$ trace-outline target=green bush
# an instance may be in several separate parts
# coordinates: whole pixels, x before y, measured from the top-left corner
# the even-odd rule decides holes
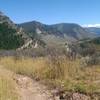
[[[22,45],[24,42],[20,35],[17,35],[16,33],[16,29],[14,29],[11,27],[6,23],[2,23],[1,25],[0,23],[0,49],[8,49],[6,50],[11,49],[15,49]]]

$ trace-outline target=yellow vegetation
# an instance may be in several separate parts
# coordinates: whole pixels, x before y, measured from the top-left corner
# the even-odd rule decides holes
[[[72,91],[76,91],[86,93],[100,93],[100,66],[98,65],[88,67],[84,68],[83,69],[80,65],[80,61],[79,59],[75,61],[71,61],[67,59],[63,56],[61,56],[56,58],[50,57],[39,57],[34,59],[32,58],[17,58],[17,59],[13,57],[5,57],[0,59],[0,64],[4,66],[5,66],[5,68],[9,69],[17,73],[27,75],[33,78],[39,79],[40,80],[44,80],[47,85],[52,86],[57,86],[62,88],[66,90]]]
[[[11,73],[8,71],[2,69],[0,65],[0,100],[20,100],[20,98],[17,93],[16,84],[12,77],[12,73]]]

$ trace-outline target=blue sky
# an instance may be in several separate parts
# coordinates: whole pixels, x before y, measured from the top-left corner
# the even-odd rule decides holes
[[[51,24],[64,22],[69,23],[77,23],[81,25],[88,24],[99,24],[100,22],[100,0],[0,0],[0,11],[4,12],[4,13],[12,19],[15,23],[20,23],[35,20],[42,22],[46,24]]]

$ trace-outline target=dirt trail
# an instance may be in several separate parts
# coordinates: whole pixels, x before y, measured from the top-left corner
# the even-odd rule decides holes
[[[21,100],[55,100],[51,94],[49,90],[47,90],[45,86],[37,82],[26,76],[18,75],[17,75],[15,80],[16,80],[17,83],[20,90],[20,92]]]
[[[54,98],[51,93],[46,87],[46,86],[43,85],[38,82],[33,80],[29,77],[22,75],[15,74],[15,73],[6,69],[1,66],[0,67],[0,74],[5,74],[10,77],[14,79],[15,82],[16,80],[17,86],[18,87],[16,87],[18,91],[19,97],[20,95],[21,100],[59,100],[58,97]]]

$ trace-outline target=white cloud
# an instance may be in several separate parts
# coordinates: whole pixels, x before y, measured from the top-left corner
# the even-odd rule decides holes
[[[100,24],[88,24],[86,25],[86,24],[81,26],[86,27],[95,27],[100,28]]]

